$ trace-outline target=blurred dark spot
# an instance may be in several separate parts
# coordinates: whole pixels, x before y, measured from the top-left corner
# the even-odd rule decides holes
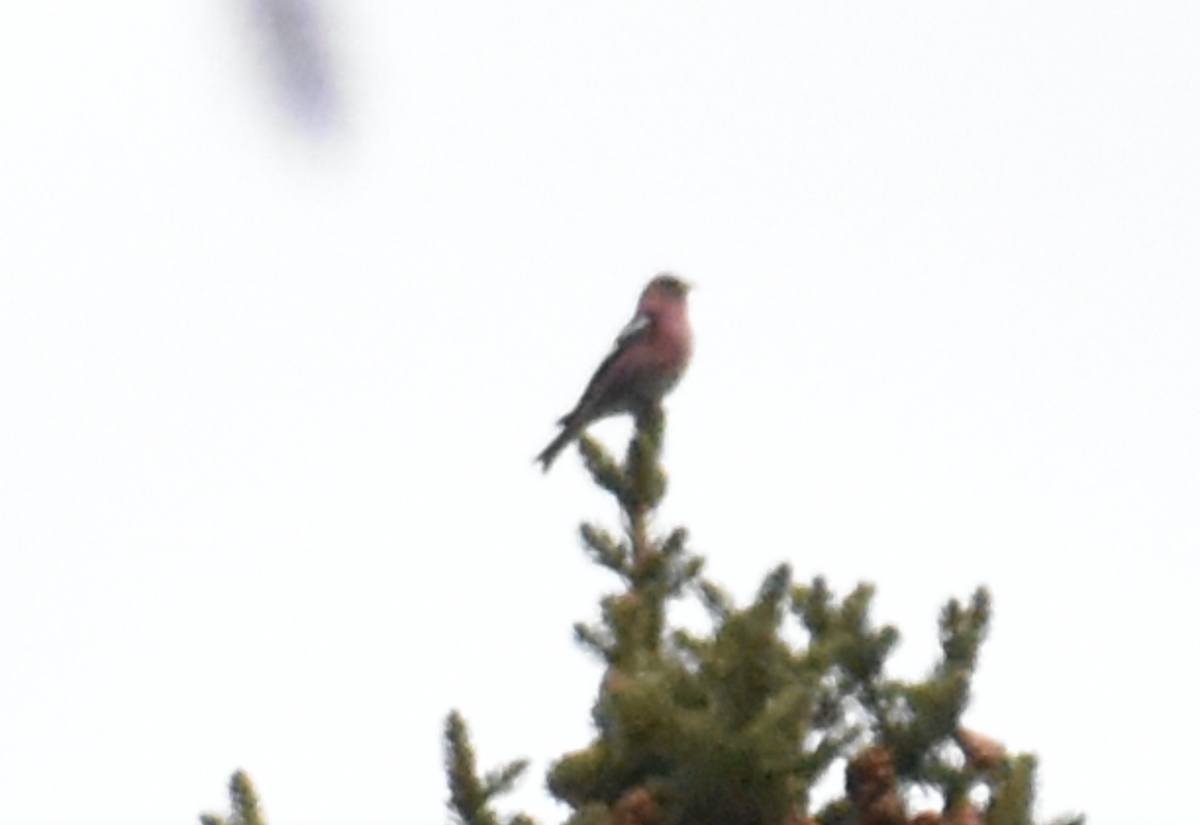
[[[319,0],[250,0],[255,23],[265,41],[264,46],[286,111],[306,129],[324,133],[333,127],[339,113],[337,86],[331,53],[329,32]]]

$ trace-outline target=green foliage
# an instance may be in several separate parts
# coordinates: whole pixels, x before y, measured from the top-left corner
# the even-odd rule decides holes
[[[508,819],[501,819],[491,808],[490,803],[494,798],[509,791],[527,767],[527,760],[517,760],[489,773],[482,779],[477,774],[475,756],[465,721],[457,711],[453,711],[447,716],[444,735],[445,761],[450,787],[449,807],[461,825],[532,825],[532,820],[525,815],[517,815]]]
[[[1023,755],[1012,760],[1006,767],[1008,774],[1007,781],[1002,784],[992,799],[988,817],[989,825],[1031,825],[1030,813],[1034,797],[1034,782],[1036,767],[1036,758],[1031,755]]]
[[[952,598],[941,610],[938,627],[941,652],[926,678],[914,682],[889,678],[885,665],[900,638],[896,628],[871,622],[872,586],[862,583],[840,601],[821,577],[797,585],[787,564],[768,573],[752,603],[740,608],[719,586],[703,577],[703,560],[687,549],[687,532],[680,527],[660,537],[651,535],[650,517],[665,493],[667,478],[658,462],[664,429],[662,411],[644,412],[622,464],[586,435],[579,441],[585,464],[597,485],[615,497],[623,517],[624,535],[618,538],[597,525],[584,524],[579,533],[587,555],[619,578],[622,589],[603,598],[599,623],[575,625],[576,640],[606,665],[592,714],[597,737],[588,745],[555,761],[546,779],[550,792],[573,809],[567,825],[917,825],[982,822],[986,825],[1032,825],[1037,760],[1030,754],[1008,754],[1000,744],[960,726],[980,648],[988,632],[992,606],[987,589],[979,588],[965,605]],[[527,815],[500,817],[491,804],[511,789],[528,765],[516,760],[480,777],[465,721],[455,710],[445,719],[444,744],[450,811],[458,825],[535,825]],[[238,770],[230,780],[231,815],[202,814],[201,825],[266,825],[260,804],[247,774]],[[666,616],[671,601],[695,596],[711,618],[711,633],[699,634],[669,627]],[[846,793],[810,814],[811,788],[844,759]],[[938,791],[943,810],[911,816],[905,798],[917,787]],[[787,642],[788,622],[805,638],[801,646]],[[1083,825],[1083,816],[1070,816],[1052,825]]]
[[[205,813],[200,816],[201,825],[267,825],[257,794],[249,777],[244,771],[238,770],[232,776],[229,783],[231,813],[227,818],[213,813]]]
[[[580,443],[586,466],[597,485],[615,497],[623,517],[624,535],[619,539],[597,525],[582,525],[581,540],[591,560],[619,576],[623,589],[602,599],[600,623],[575,625],[576,639],[607,666],[592,714],[598,735],[589,746],[558,759],[548,774],[549,791],[575,809],[568,825],[774,825],[808,818],[811,789],[839,759],[848,759],[846,795],[831,802],[814,818],[827,825],[906,820],[905,792],[919,786],[940,791],[944,813],[972,804],[969,795],[981,785],[988,789],[987,824],[1022,825],[1031,821],[1036,762],[1030,755],[1008,756],[999,745],[962,729],[959,721],[969,701],[971,680],[990,619],[990,595],[980,587],[966,605],[951,599],[938,620],[941,656],[925,679],[913,682],[888,678],[884,665],[900,639],[895,627],[874,625],[869,617],[874,588],[863,583],[840,601],[821,577],[797,586],[786,564],[769,573],[752,604],[740,609],[718,586],[702,577],[703,560],[687,551],[687,533],[679,528],[661,538],[650,535],[649,518],[666,491],[666,476],[657,462],[665,424],[660,409],[644,413],[622,464],[585,435]],[[706,636],[669,628],[665,616],[670,601],[695,595],[708,612],[713,630]],[[807,639],[799,649],[785,641],[784,624],[795,620]],[[958,742],[987,742],[992,749],[973,754]]]

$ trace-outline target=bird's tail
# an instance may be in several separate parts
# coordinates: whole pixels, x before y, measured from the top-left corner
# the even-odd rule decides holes
[[[563,429],[554,439],[534,460],[542,464],[543,472],[547,472],[559,454],[578,434],[579,428],[565,421]]]

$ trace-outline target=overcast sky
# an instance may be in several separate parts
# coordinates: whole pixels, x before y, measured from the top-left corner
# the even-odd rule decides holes
[[[1200,573],[1200,5],[1184,3],[330,3],[313,29],[321,98],[307,100],[248,1],[9,2],[0,2],[0,823],[190,823],[204,809],[226,810],[225,782],[236,767],[252,774],[273,825],[444,822],[440,724],[453,706],[471,723],[484,767],[525,755],[535,764],[512,801],[550,825],[565,818],[541,787],[547,761],[586,744],[599,667],[572,644],[571,622],[596,618],[598,597],[615,587],[577,548],[580,519],[617,527],[614,506],[587,481],[573,449],[544,477],[532,463],[655,273],[668,268],[693,281],[694,366],[668,404],[669,492],[659,526],[686,525],[712,576],[744,602],[775,563],[790,560],[800,580],[824,573],[841,594],[863,579],[878,585],[875,616],[904,634],[892,673],[917,678],[934,662],[939,605],[988,584],[996,610],[966,724],[1041,759],[1041,817],[1081,809],[1095,825],[1177,821],[1200,731]],[[629,424],[615,420],[593,431],[619,450]]]

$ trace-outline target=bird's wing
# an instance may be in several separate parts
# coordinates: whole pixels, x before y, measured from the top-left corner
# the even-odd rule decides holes
[[[613,347],[613,354],[625,348],[635,340],[640,337],[648,330],[652,323],[650,315],[639,313],[620,331]]]
[[[649,315],[639,313],[632,318],[620,332],[612,348],[595,371],[575,408],[560,419],[558,424],[566,424],[600,394],[610,379],[610,373],[614,364],[627,349],[647,333],[653,322]]]

